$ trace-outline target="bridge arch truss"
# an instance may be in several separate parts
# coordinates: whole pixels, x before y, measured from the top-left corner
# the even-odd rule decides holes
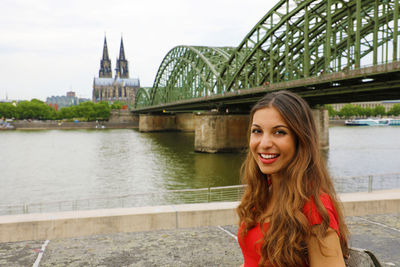
[[[152,89],[149,93],[149,98],[152,105],[178,101],[188,99],[219,93],[223,82],[220,77],[220,73],[224,63],[228,60],[234,48],[230,47],[213,47],[191,46],[177,46],[168,52],[161,64],[158,70]],[[141,102],[140,97],[137,102]]]
[[[382,64],[398,60],[399,56],[399,0],[281,0],[250,31],[236,49],[225,47],[221,48],[180,46],[173,49],[167,54],[160,66],[147,105],[153,105],[174,102],[185,99],[263,86],[270,84],[321,75],[324,73],[339,72],[357,68],[362,66]]]

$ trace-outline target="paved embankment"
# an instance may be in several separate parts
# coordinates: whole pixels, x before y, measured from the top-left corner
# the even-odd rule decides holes
[[[46,240],[0,243],[0,266],[32,266],[41,253],[40,266],[135,266],[139,267],[162,266],[180,267],[197,266],[239,266],[243,260],[239,246],[234,237],[238,227],[232,226],[214,226],[129,233],[121,233],[83,237],[50,240],[43,253],[41,249]],[[351,245],[371,250],[385,266],[400,266],[400,213],[375,216],[356,216],[346,217],[351,234]]]
[[[122,215],[118,210],[108,211],[107,216],[103,215],[91,219],[87,217],[83,219],[78,216],[76,211],[75,216],[56,219],[55,214],[38,216],[36,221],[28,221],[37,215],[23,215],[19,217],[18,228],[12,228],[11,216],[0,216],[0,236],[11,239],[16,236],[21,239],[21,230],[27,236],[37,236],[36,241],[0,242],[0,266],[31,266],[40,261],[40,266],[238,266],[242,261],[242,256],[235,237],[237,227],[233,225],[235,220],[234,207],[238,203],[212,203],[208,204],[182,205],[161,207],[156,207],[157,212],[151,208],[142,208],[140,213]],[[400,266],[400,219],[399,190],[365,194],[342,195],[346,214],[346,218],[351,234],[351,246],[372,250],[386,266]],[[57,237],[61,230],[66,233],[80,235],[83,228],[88,234],[91,228],[99,233],[90,236],[72,237]],[[160,229],[163,225],[170,229]],[[369,208],[370,215],[365,215]],[[124,212],[131,212],[128,208]],[[51,215],[55,221],[51,222]],[[159,229],[151,231],[144,230]]]

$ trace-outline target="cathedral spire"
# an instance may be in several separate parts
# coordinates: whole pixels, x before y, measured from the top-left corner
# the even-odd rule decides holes
[[[105,60],[109,60],[108,49],[107,44],[106,37],[105,35],[104,39],[103,54],[103,58],[101,59]]]
[[[129,78],[129,75],[128,62],[125,57],[124,47],[123,43],[123,39],[121,36],[121,41],[119,57],[117,60],[117,66],[116,68],[118,73],[116,73],[116,77],[118,76],[121,78]]]
[[[106,37],[105,35],[104,39],[103,56],[100,62],[100,66],[99,75],[100,78],[111,78],[112,76],[111,62],[109,58],[107,44]]]
[[[122,60],[126,60],[125,57],[124,47],[123,42],[123,38],[121,37],[120,51],[119,55],[119,59]]]

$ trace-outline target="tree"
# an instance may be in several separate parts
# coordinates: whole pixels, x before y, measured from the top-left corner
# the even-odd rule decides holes
[[[329,116],[329,117],[333,117],[337,115],[337,113],[334,109],[332,105],[326,104],[328,105],[324,105],[324,107],[328,110]]]
[[[35,99],[30,100],[32,101],[23,101],[18,103],[16,109],[16,117],[18,117],[18,119],[37,119],[41,120],[50,119],[55,119],[56,117],[56,111],[43,102],[39,100]]]
[[[76,113],[73,107],[62,107],[57,113],[57,118],[60,119],[72,119],[74,118]]]
[[[0,103],[0,118],[4,117],[5,118],[15,118],[17,117],[16,108],[14,104],[12,103]]]
[[[394,104],[388,112],[388,115],[399,116],[400,114],[400,104]]]
[[[357,114],[356,107],[352,104],[347,104],[342,107],[342,109],[338,112],[339,116],[347,118],[349,117],[356,116]]]
[[[357,105],[354,105],[354,110],[355,116],[360,116],[364,115],[364,110],[361,106]]]
[[[386,112],[384,106],[379,105],[377,106],[373,109],[373,116],[377,116],[381,115],[382,116],[386,115]]]
[[[111,106],[111,109],[122,109],[123,106],[127,104],[124,102],[119,101],[115,101]]]
[[[108,120],[111,114],[111,109],[107,102],[100,102],[94,106],[95,114],[96,114],[96,118],[102,120]]]
[[[95,120],[96,118],[96,114],[94,108],[95,104],[92,102],[84,102],[77,106],[75,106],[76,111],[76,115],[80,118],[84,118],[88,121]]]
[[[363,110],[363,115],[366,115],[364,116],[369,117],[373,115],[373,109],[369,107],[365,107]]]

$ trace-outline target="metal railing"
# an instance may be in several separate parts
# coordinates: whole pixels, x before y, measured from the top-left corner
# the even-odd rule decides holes
[[[208,188],[194,189],[173,190],[147,193],[127,194],[127,195],[71,200],[60,201],[41,203],[34,203],[15,205],[0,205],[0,215],[21,214],[34,213],[67,211],[98,209],[113,208],[136,207],[147,206],[168,205],[190,203],[224,202],[227,201],[239,201],[245,189],[244,185],[237,185],[235,186],[213,187]]]
[[[340,193],[363,192],[370,192],[378,190],[385,190],[397,188],[400,188],[400,173],[386,173],[384,174],[378,174],[361,176],[337,177],[332,177],[335,187],[336,191]]]
[[[208,188],[194,189],[174,190],[146,193],[129,194],[125,195],[83,199],[59,201],[42,203],[34,203],[15,205],[0,205],[0,215],[20,214],[50,212],[85,210],[115,208],[150,206],[167,205],[191,203],[226,202],[227,201],[239,201],[245,189],[245,185],[237,185],[235,186],[213,187]],[[370,192],[376,190],[383,190],[387,189],[400,188],[400,173],[388,173],[375,175],[348,177],[332,177],[337,193],[364,192]]]

